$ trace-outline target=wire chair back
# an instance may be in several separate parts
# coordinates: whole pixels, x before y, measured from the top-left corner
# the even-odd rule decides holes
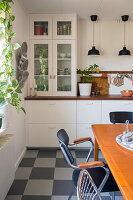
[[[92,179],[92,178],[88,171],[84,169],[85,170],[82,170],[80,175],[77,189],[78,191],[77,190],[79,200],[102,200],[102,198],[100,194],[100,192],[97,188],[93,180]]]

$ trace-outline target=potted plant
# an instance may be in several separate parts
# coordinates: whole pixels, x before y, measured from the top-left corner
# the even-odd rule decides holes
[[[83,70],[79,69],[77,71],[78,74],[81,74],[80,79],[81,77],[81,82],[79,84],[79,88],[80,96],[90,96],[91,92],[92,83],[91,82],[92,75],[91,74],[92,72],[96,73],[94,72],[99,72],[100,70],[98,65],[94,64],[95,65],[89,65],[91,66]]]
[[[12,9],[10,4],[13,3],[13,0],[3,0],[1,1],[0,2],[0,40],[1,44],[0,53],[0,108],[8,104],[10,104],[13,106],[19,111],[20,109],[23,110],[24,113],[25,111],[23,107],[20,107],[21,98],[19,97],[19,93],[22,93],[19,87],[18,81],[15,77],[15,70],[13,67],[13,51],[21,47],[20,46],[17,42],[14,46],[11,40],[14,36],[15,38],[15,33],[12,31],[13,27],[13,21],[15,20],[15,16],[13,15],[12,14]],[[0,123],[2,123],[2,118],[5,116],[2,114],[0,114]]]

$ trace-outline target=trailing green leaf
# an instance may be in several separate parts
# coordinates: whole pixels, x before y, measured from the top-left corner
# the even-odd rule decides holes
[[[19,107],[21,100],[21,99],[18,94],[22,93],[22,92],[19,88],[18,82],[17,79],[14,78],[15,74],[15,69],[13,69],[13,51],[21,47],[20,46],[17,42],[13,47],[13,45],[11,41],[14,36],[15,38],[16,33],[13,32],[13,27],[12,23],[15,19],[15,17],[12,13],[11,3],[13,3],[13,0],[0,0],[0,14],[4,14],[0,17],[0,25],[1,23],[0,30],[0,38],[3,38],[4,40],[4,44],[1,45],[2,51],[2,55],[0,55],[0,59],[2,60],[2,66],[0,66],[1,70],[0,75],[0,106],[3,106],[8,103],[16,107],[17,110],[21,110],[20,109],[25,113],[25,112],[24,108],[20,107]]]

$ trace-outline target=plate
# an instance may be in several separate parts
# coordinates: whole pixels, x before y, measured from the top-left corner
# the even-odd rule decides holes
[[[120,139],[122,134],[118,135],[116,138],[116,142],[121,146],[129,150],[133,151],[133,141],[129,142],[122,142],[121,139]]]

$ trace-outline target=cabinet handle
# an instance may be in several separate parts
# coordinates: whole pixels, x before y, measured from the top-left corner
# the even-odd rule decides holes
[[[48,129],[56,129],[56,127],[48,127]]]
[[[54,74],[53,78],[54,80],[56,76]]]
[[[88,103],[85,105],[93,105],[93,101],[92,103]]]
[[[56,105],[56,103],[49,103],[49,105]]]
[[[50,79],[52,79],[52,75],[50,75]]]
[[[130,105],[132,103],[130,102],[126,103],[123,104],[125,105]]]

